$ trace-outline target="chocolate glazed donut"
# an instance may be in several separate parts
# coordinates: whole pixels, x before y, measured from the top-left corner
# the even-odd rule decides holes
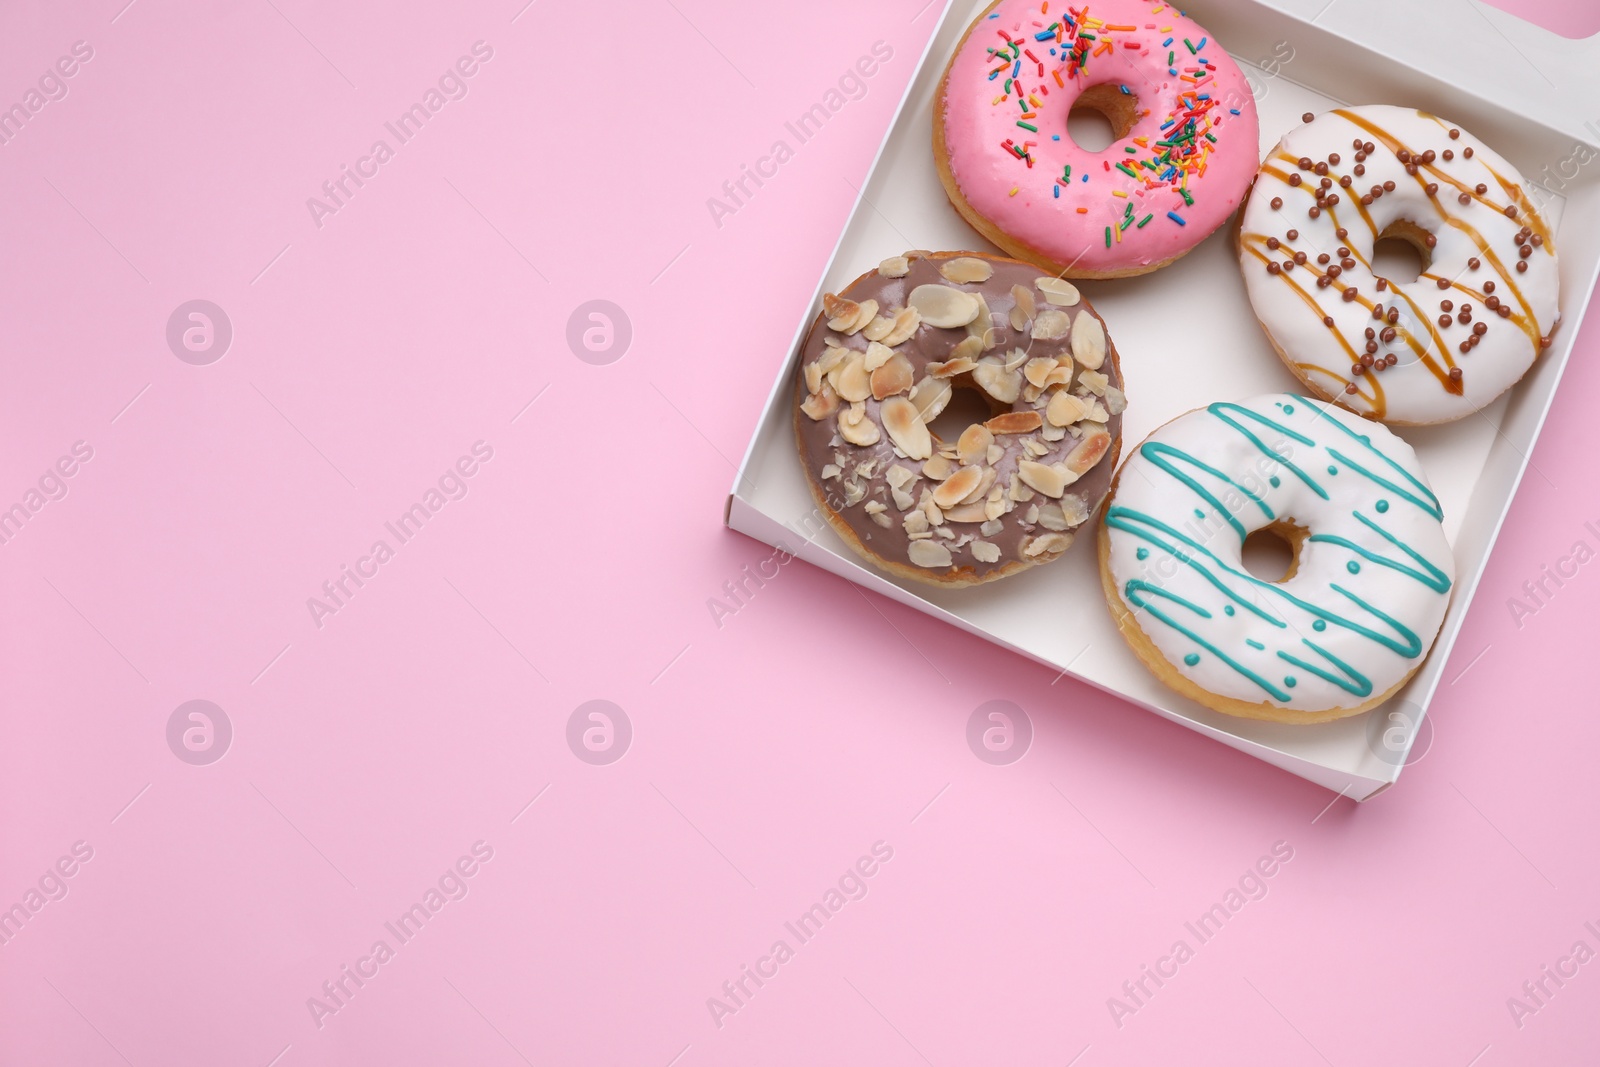
[[[853,281],[841,294],[825,294],[823,310],[802,346],[794,425],[803,467],[820,512],[854,550],[895,576],[946,586],[967,586],[994,580],[1060,557],[1107,493],[1119,450],[1124,397],[1117,353],[1097,313],[1070,283],[1020,261],[970,252],[908,252]],[[989,417],[939,433],[931,428],[958,390],[968,390],[983,400]]]

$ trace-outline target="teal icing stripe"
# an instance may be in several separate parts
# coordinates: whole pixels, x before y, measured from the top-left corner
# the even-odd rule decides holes
[[[1290,700],[1290,695],[1259,674],[1235,660],[1192,630],[1170,617],[1158,607],[1145,601],[1139,594],[1145,592],[1180,603],[1194,610],[1206,619],[1212,617],[1210,613],[1186,600],[1140,579],[1135,579],[1128,582],[1125,588],[1125,596],[1136,606],[1160,619],[1170,627],[1186,636],[1233,669],[1259,686],[1277,700],[1286,703]]]
[[[1281,658],[1301,668],[1310,672],[1360,698],[1364,698],[1372,694],[1373,688],[1370,680],[1349,665],[1308,639],[1302,639],[1304,644],[1333,664],[1343,673],[1343,677],[1328,672],[1312,663],[1306,661],[1281,650],[1276,653]]]
[[[1315,441],[1265,416],[1233,403],[1214,403],[1206,408],[1211,414],[1232,427],[1248,439],[1263,453],[1291,471],[1305,484],[1324,499],[1330,499],[1325,489],[1290,460],[1268,448],[1253,432],[1222,412],[1237,411],[1242,415],[1274,429],[1310,447],[1316,447]]]
[[[1237,521],[1223,502],[1192,478],[1177,468],[1177,462],[1187,463],[1238,489],[1249,497],[1270,521],[1276,516],[1260,497],[1222,472],[1181,450],[1159,442],[1148,442],[1141,446],[1141,452],[1150,462],[1182,482],[1213,506],[1235,530],[1242,541],[1247,535],[1243,525]]]
[[[1324,534],[1313,534],[1307,539],[1316,542],[1333,543],[1349,549],[1372,562],[1401,572],[1436,592],[1443,593],[1449,590],[1451,582],[1445,573],[1381,527],[1358,512],[1352,512],[1355,518],[1406,554],[1425,570],[1417,570],[1404,564],[1374,553],[1351,541],[1336,535]]]

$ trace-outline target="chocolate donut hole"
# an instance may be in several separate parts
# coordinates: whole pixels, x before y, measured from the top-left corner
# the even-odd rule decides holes
[[[952,380],[952,395],[946,407],[929,425],[929,433],[943,445],[954,445],[967,428],[976,423],[983,423],[998,414],[1011,410],[1010,406],[995,403],[973,383],[970,374],[963,374]]]

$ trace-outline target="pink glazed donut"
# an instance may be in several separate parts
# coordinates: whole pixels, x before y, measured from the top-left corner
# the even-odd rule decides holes
[[[934,152],[942,181],[954,206],[982,235],[1007,252],[1067,277],[1100,278],[1141,275],[1174,261],[1224,224],[1244,199],[1259,162],[1259,126],[1252,92],[1241,70],[1201,27],[1170,5],[1139,0],[1097,0],[1077,6],[1054,0],[996,0],[969,28],[945,72],[934,106]],[[1071,140],[1067,119],[1074,107],[1089,107],[1106,115],[1117,139],[1102,152],[1088,152]]]

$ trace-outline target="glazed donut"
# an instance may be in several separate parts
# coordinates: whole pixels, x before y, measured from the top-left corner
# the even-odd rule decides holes
[[[1391,696],[1418,668],[1442,625],[1454,577],[1454,560],[1441,523],[1441,510],[1409,445],[1382,426],[1292,394],[1275,394],[1235,403],[1215,403],[1166,423],[1134,450],[1115,481],[1102,523],[1099,546],[1103,586],[1116,623],[1138,657],[1167,685],[1208,708],[1231,715],[1290,723],[1312,723],[1365,712]],[[1255,578],[1241,562],[1246,537],[1270,529],[1292,544],[1295,558],[1286,576],[1275,583]]]
[[[996,0],[968,29],[945,72],[936,97],[933,142],[938,171],[953,206],[983,235],[1003,250],[1066,277],[1099,278],[1139,275],[1173,262],[1221,226],[1242,202],[1259,159],[1259,129],[1254,99],[1243,72],[1203,29],[1173,8],[1138,0],[1111,0],[1077,8],[1031,0]],[[1068,116],[1076,104],[1102,112],[1111,123],[1116,140],[1102,152],[1079,148],[1068,133]]]
[[[1393,424],[1427,424],[1454,420],[1483,407],[1524,376],[1559,324],[1559,276],[1551,228],[1522,191],[1522,177],[1508,162],[1466,132],[1426,112],[1391,106],[1362,106],[1311,116],[1284,137],[1264,162],[1241,220],[1237,251],[1253,308],[1277,354],[1308,389],[1358,413]],[[1393,236],[1415,245],[1425,267],[1416,281],[1396,282],[1373,273],[1374,243]]]
[[[795,409],[795,429],[803,467],[820,512],[856,552],[890,574],[938,585],[965,586],[990,581],[1058,558],[1102,500],[1115,465],[1125,402],[1116,352],[1097,313],[1068,281],[1043,276],[1030,264],[976,253],[905,253],[857,279],[841,293],[824,295],[823,310],[802,346]],[[940,436],[931,426],[958,390],[971,390],[983,400],[991,417]]]

